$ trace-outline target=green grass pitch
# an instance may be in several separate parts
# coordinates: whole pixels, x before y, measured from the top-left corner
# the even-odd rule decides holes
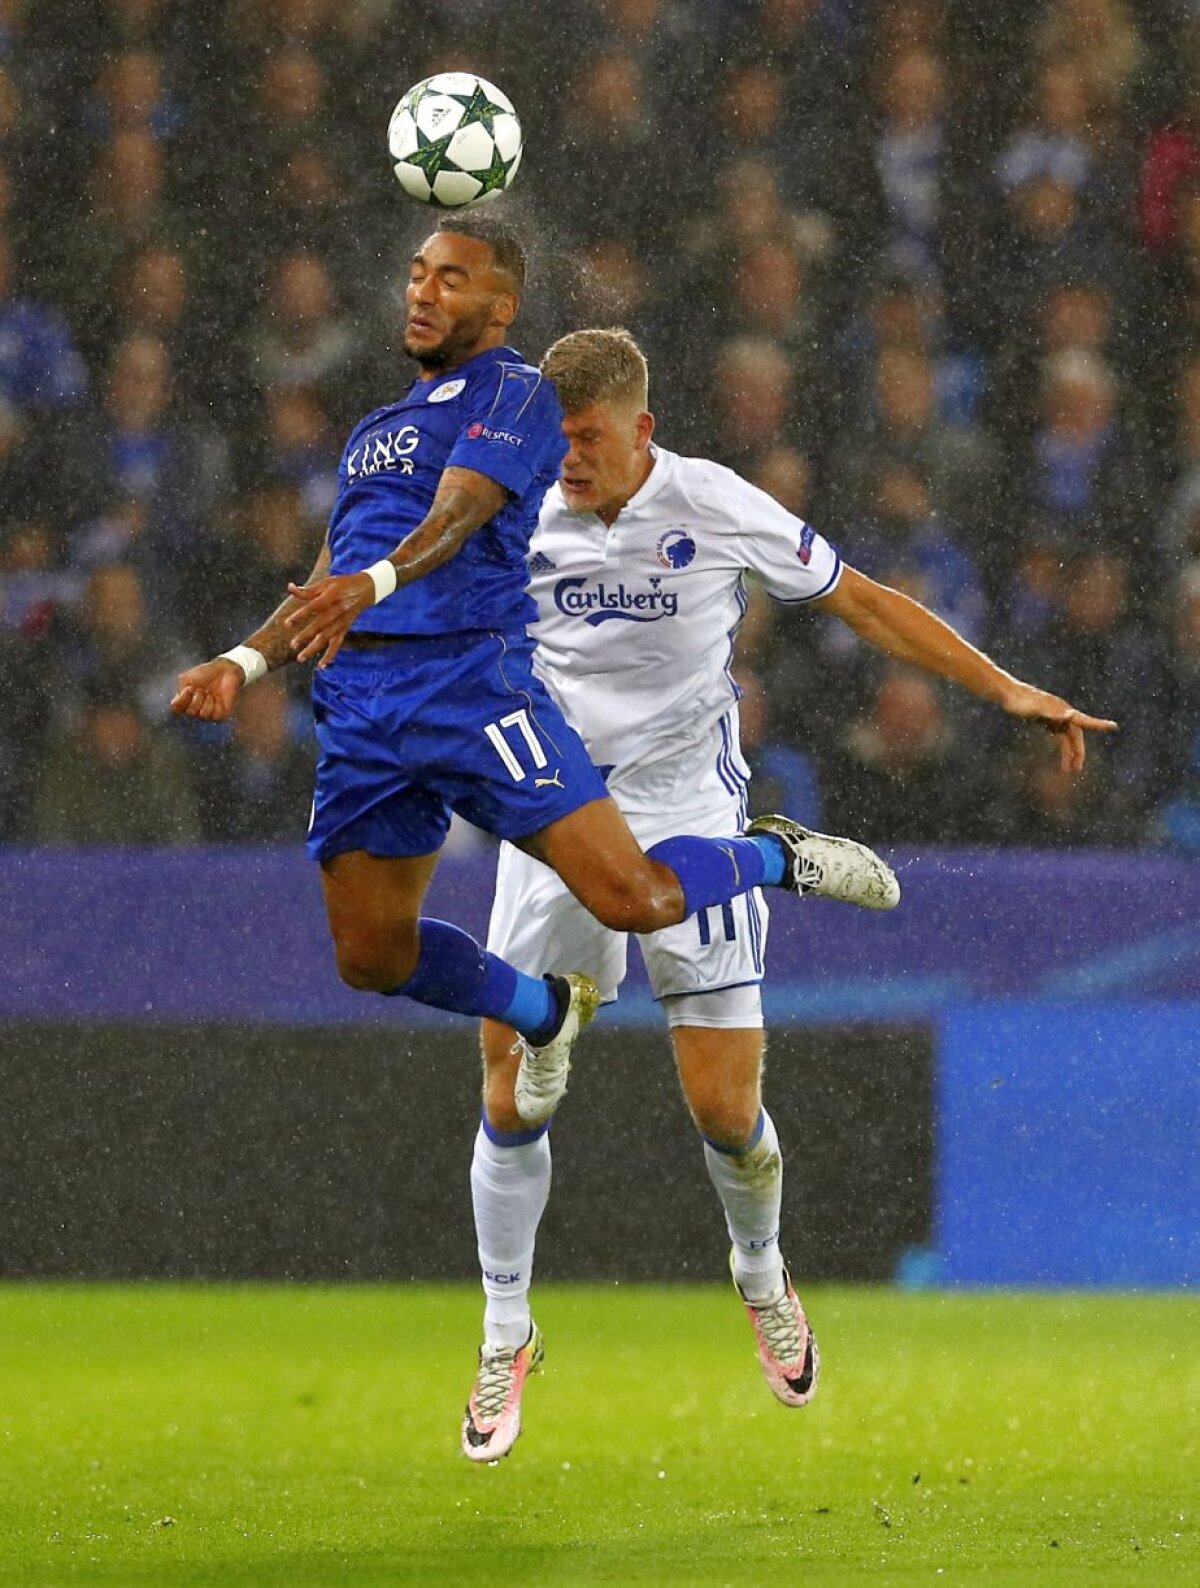
[[[823,1347],[823,1387],[809,1409],[779,1408],[759,1378],[749,1327],[729,1287],[541,1286],[536,1310],[547,1339],[546,1370],[527,1391],[525,1431],[511,1458],[492,1468],[470,1466],[458,1453],[458,1420],[472,1374],[480,1305],[473,1287],[12,1286],[0,1287],[0,1580],[23,1584],[678,1584],[1029,1583],[1198,1583],[1200,1571],[1195,1515],[1200,1464],[1200,1304],[1190,1296],[899,1293],[883,1289],[812,1288],[806,1297]]]

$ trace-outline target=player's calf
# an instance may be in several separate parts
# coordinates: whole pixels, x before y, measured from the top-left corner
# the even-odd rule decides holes
[[[514,1091],[519,1064],[526,1041],[512,1028],[495,1021],[483,1020],[481,1031],[481,1047],[484,1066],[483,1087],[483,1107],[487,1122],[494,1130],[507,1133],[525,1131],[528,1127],[516,1110]]]

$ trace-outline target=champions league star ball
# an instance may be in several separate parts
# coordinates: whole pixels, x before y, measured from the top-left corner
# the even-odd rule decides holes
[[[418,82],[403,95],[392,114],[388,131],[388,146],[395,174],[405,192],[418,200],[445,208],[461,208],[493,200],[508,188],[519,167],[523,146],[521,126],[511,101],[489,81],[470,73],[449,71]]]

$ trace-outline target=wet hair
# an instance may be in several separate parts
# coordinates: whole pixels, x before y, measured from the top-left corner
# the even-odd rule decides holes
[[[524,246],[513,231],[492,216],[471,214],[447,216],[438,223],[437,231],[467,236],[483,242],[490,248],[495,267],[510,278],[514,290],[519,293],[524,290],[527,272],[527,255]]]
[[[539,368],[555,385],[563,409],[569,413],[600,403],[613,401],[634,404],[644,411],[648,401],[648,367],[645,357],[632,335],[624,328],[599,329],[593,328],[567,334],[554,343],[542,358]]]

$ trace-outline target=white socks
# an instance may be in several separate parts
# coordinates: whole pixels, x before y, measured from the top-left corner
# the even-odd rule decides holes
[[[779,1299],[784,1289],[783,1262],[779,1249],[779,1230],[782,1196],[782,1158],[774,1124],[764,1108],[761,1115],[762,1129],[752,1146],[742,1154],[719,1149],[705,1139],[704,1152],[709,1175],[724,1208],[728,1230],[734,1247],[734,1275],[747,1301],[759,1305]]]
[[[498,1145],[481,1126],[476,1134],[470,1178],[480,1265],[485,1296],[484,1337],[488,1345],[520,1348],[529,1336],[531,1318],[528,1300],[537,1230],[549,1196],[552,1167],[549,1133],[515,1145]],[[747,1301],[759,1305],[776,1300],[783,1292],[783,1262],[778,1242],[782,1194],[782,1159],[774,1123],[764,1109],[761,1130],[748,1152],[725,1152],[704,1141],[707,1170],[723,1206],[734,1251],[734,1275]]]
[[[482,1123],[476,1135],[470,1177],[480,1264],[485,1295],[484,1336],[488,1345],[520,1348],[529,1336],[531,1319],[528,1299],[537,1229],[548,1200],[551,1180],[551,1152],[548,1132],[516,1145],[499,1145],[487,1135]]]

